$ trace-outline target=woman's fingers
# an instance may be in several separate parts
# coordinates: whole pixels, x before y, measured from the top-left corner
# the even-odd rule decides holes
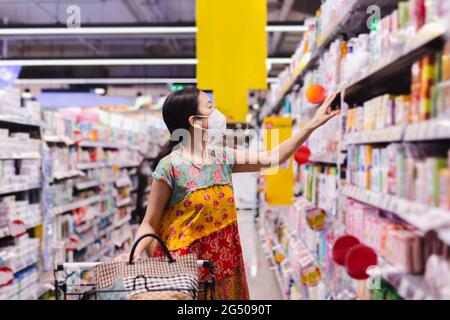
[[[330,119],[339,114],[340,114],[340,110],[336,110],[332,112],[327,115],[328,117],[328,119]]]
[[[332,94],[327,96],[321,108],[324,108],[321,110],[325,110],[323,111],[328,112],[332,101],[333,101],[337,94],[335,93]]]

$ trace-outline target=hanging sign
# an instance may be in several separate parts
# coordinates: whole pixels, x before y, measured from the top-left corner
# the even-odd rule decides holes
[[[294,189],[294,181],[293,162],[291,158],[286,163],[280,164],[280,166],[264,170],[265,188],[266,200],[269,205],[293,205]],[[271,117],[271,118],[264,118],[264,134],[266,150],[271,150],[276,147],[282,142],[290,138],[292,133],[292,118]]]
[[[301,269],[301,281],[302,285],[307,285],[305,286],[312,287],[317,286],[321,278],[321,273],[320,268],[313,264]]]
[[[306,220],[309,227],[313,230],[317,231],[321,231],[325,228],[327,224],[327,220],[326,219],[327,215],[326,211],[320,208],[312,208],[306,210]]]
[[[248,111],[248,98],[249,90],[267,90],[267,69],[266,65],[267,51],[267,35],[265,30],[267,21],[267,1],[255,0],[197,0],[196,5],[197,37],[196,35],[197,77],[198,87],[203,90],[213,90],[215,104],[227,118],[229,122],[245,122]]]

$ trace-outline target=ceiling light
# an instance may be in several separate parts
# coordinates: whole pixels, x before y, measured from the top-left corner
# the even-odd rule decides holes
[[[291,57],[286,57],[288,58],[267,58],[267,61],[272,64],[290,64],[292,60]]]
[[[99,59],[93,58],[95,59],[28,59],[6,60],[0,60],[0,66],[18,66],[16,65],[25,66],[92,66],[109,65],[107,66],[116,65],[196,65],[198,60],[193,58],[177,59],[126,59],[122,58],[112,59]]]
[[[173,83],[186,84],[194,84],[198,81],[194,78],[61,78],[47,79],[44,78],[40,79],[17,79],[15,82],[16,85],[59,85],[82,84],[169,84]],[[276,78],[268,78],[266,82],[271,83],[278,81]]]
[[[22,59],[0,60],[0,66],[106,66],[129,65],[197,65],[198,60],[194,58],[155,59],[151,59],[143,58],[139,59],[125,58],[108,58],[102,59],[95,58],[91,59]],[[267,62],[271,64],[288,64],[291,62],[291,58],[267,58]]]
[[[125,26],[109,26],[105,27],[86,27],[72,28],[50,27],[30,28],[26,27],[20,28],[0,28],[0,36],[22,36],[45,35],[114,35],[133,34],[137,35],[142,34],[194,34],[198,32],[198,28],[195,26],[184,26],[180,27],[176,26],[139,26],[135,27]],[[268,32],[303,32],[308,29],[302,25],[269,25],[264,29]]]
[[[104,95],[106,92],[105,88],[99,87],[94,89],[95,94],[100,95]]]
[[[270,26],[266,26],[266,32],[303,32],[307,31],[307,27],[306,27],[302,25],[283,25],[275,26],[277,25],[272,26],[268,25]]]

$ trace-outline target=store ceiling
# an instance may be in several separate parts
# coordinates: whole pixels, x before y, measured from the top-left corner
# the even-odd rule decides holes
[[[81,10],[81,25],[145,25],[150,24],[195,25],[195,0],[41,0],[37,1],[21,0],[0,0],[0,18],[10,26],[24,26],[43,25],[50,26],[65,25],[68,15],[66,11],[69,5],[78,5]],[[37,58],[94,57],[98,58],[121,57],[171,58],[176,57],[195,57],[195,34],[166,35],[126,36],[36,36],[21,38],[9,38],[3,42],[2,58]],[[156,66],[134,67],[117,66],[99,67],[24,67],[21,78],[102,77],[161,77],[195,77],[195,66],[185,66]],[[320,0],[268,0],[268,23],[290,22],[298,24],[308,17],[313,15],[320,5]],[[269,33],[268,38],[269,54],[273,57],[287,57],[293,53],[301,35],[297,33]],[[274,65],[269,76],[276,76],[284,66]]]

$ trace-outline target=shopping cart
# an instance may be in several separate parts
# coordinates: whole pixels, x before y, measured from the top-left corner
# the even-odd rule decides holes
[[[114,293],[127,292],[130,290],[120,289],[101,289],[96,287],[96,281],[93,269],[101,262],[69,262],[67,263],[56,263],[54,271],[54,278],[55,296],[56,300],[98,300],[98,293]],[[190,295],[196,299],[214,300],[215,282],[214,269],[212,263],[208,260],[197,260],[197,266],[200,268],[207,268],[207,279],[199,282],[198,290],[191,290]],[[168,288],[163,289],[152,289],[147,291],[171,291],[186,292],[185,288]],[[134,279],[135,282],[141,278],[146,278],[142,275],[137,275]],[[162,241],[157,237],[161,244]],[[134,249],[130,252],[134,253]]]

